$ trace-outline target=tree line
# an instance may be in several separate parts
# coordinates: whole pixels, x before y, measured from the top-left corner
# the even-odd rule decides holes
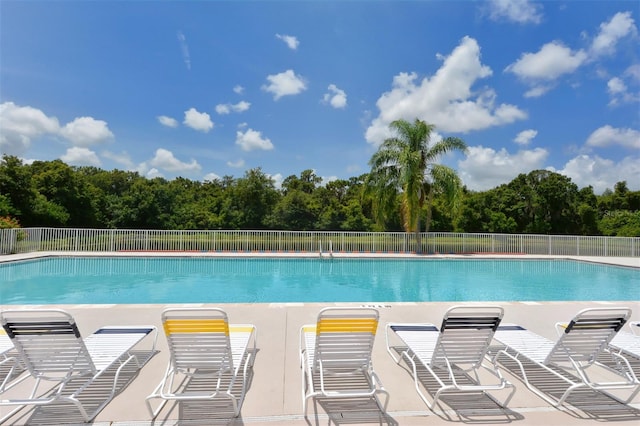
[[[278,189],[273,180],[259,168],[249,170],[240,178],[228,177],[203,182],[179,177],[174,179],[146,178],[133,171],[105,170],[94,167],[73,167],[59,160],[25,163],[17,157],[4,155],[0,163],[0,227],[51,227],[149,229],[203,229],[377,231],[406,231],[405,202],[401,191],[396,191],[387,202],[385,211],[393,214],[380,215],[376,207],[380,199],[377,192],[370,190],[371,174],[325,182],[311,170],[287,177]],[[417,221],[429,224],[429,231],[631,236],[640,236],[640,191],[631,191],[623,180],[599,196],[594,193],[592,187],[579,188],[566,176],[546,170],[534,170],[527,174],[521,174],[510,182],[486,191],[471,191],[463,187],[454,209],[446,190],[429,192],[430,205],[419,205]]]

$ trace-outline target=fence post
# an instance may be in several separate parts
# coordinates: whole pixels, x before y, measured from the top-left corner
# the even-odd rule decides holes
[[[520,254],[521,253],[525,253],[523,245],[523,235],[519,235]]]

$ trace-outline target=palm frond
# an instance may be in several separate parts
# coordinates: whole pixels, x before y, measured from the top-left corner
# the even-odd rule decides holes
[[[443,165],[434,165],[431,169],[432,183],[436,191],[444,196],[448,208],[454,215],[459,211],[462,198],[462,182],[456,172],[452,169]]]

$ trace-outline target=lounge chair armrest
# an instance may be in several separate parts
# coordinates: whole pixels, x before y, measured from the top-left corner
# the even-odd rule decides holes
[[[306,327],[309,327],[306,325],[302,325],[304,326],[300,327],[299,334],[299,348],[300,366],[303,366],[305,361],[306,353],[306,348],[304,335],[304,331]]]
[[[566,322],[556,322],[555,325],[555,329],[557,333],[558,336],[560,336],[565,333],[565,331],[568,325]]]
[[[614,351],[606,350],[606,353],[610,354],[620,368],[619,369],[621,374],[627,377],[630,383],[640,384],[640,380],[639,380],[630,364],[628,358]]]
[[[389,339],[390,330],[393,334],[393,331],[391,331],[391,327],[395,324],[391,323],[387,323],[385,326],[385,344],[387,351],[392,358],[396,363],[400,363],[400,358],[393,354],[392,346],[390,344],[390,337]]]

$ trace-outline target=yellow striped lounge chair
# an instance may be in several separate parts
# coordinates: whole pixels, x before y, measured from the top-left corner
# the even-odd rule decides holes
[[[506,324],[499,327],[495,334],[495,338],[504,348],[496,353],[495,360],[510,368],[527,386],[533,392],[552,405],[557,407],[561,406],[574,391],[585,388],[601,392],[622,403],[628,403],[640,391],[640,384],[624,358],[618,354],[610,351],[609,345],[631,316],[631,309],[623,307],[587,308],[578,312],[570,322],[557,322],[555,326],[558,337],[555,342],[515,324]],[[615,369],[609,368],[610,372],[617,373],[609,377],[597,368],[604,366],[599,360],[605,351],[620,361]],[[630,395],[626,400],[611,393],[610,390],[630,390]]]
[[[503,377],[496,364],[485,359],[495,332],[503,317],[503,309],[498,306],[453,306],[446,311],[439,329],[434,323],[391,323],[386,325],[386,341],[387,351],[398,365],[404,359],[412,372],[416,391],[429,408],[434,409],[443,394],[449,392],[460,394],[465,392],[476,393],[483,392],[500,405],[506,406],[515,392],[515,387]],[[421,383],[426,389],[424,370],[432,377],[437,388],[432,399],[428,398],[421,388]],[[490,394],[505,389],[509,391],[505,399],[501,403]],[[402,345],[394,344],[398,337]]]
[[[91,421],[123,388],[124,372],[139,371],[156,352],[155,348],[157,331],[155,326],[105,326],[83,339],[73,317],[65,311],[56,309],[35,309],[31,310],[7,310],[0,313],[0,322],[17,350],[21,361],[35,381],[30,395],[22,399],[0,400],[0,406],[42,406],[51,404],[68,403],[76,407],[86,422]],[[80,397],[90,393],[95,400],[90,407],[82,403]],[[91,385],[100,378],[104,378],[95,390]],[[0,418],[0,423],[11,416],[13,411]],[[143,340],[149,348],[145,350]],[[105,387],[106,379],[110,384]]]
[[[379,319],[378,311],[370,308],[331,307],[323,309],[319,312],[316,324],[309,324],[301,327],[299,345],[302,374],[302,399],[304,416],[307,416],[307,401],[311,398],[345,398],[368,397],[373,398],[380,410],[385,411],[388,403],[388,394],[374,371],[372,364],[372,352]],[[385,395],[384,402],[380,401],[379,394]]]
[[[166,371],[160,383],[146,399],[147,406],[153,418],[157,416],[168,401],[184,402],[203,401],[224,399],[230,402],[234,416],[238,416],[247,391],[248,375],[253,365],[256,351],[256,327],[252,324],[229,324],[227,313],[220,308],[169,308],[162,312],[162,321],[169,348],[170,358]],[[196,381],[200,384],[195,387],[188,386],[191,381]],[[162,401],[154,408],[151,402],[158,399]]]

